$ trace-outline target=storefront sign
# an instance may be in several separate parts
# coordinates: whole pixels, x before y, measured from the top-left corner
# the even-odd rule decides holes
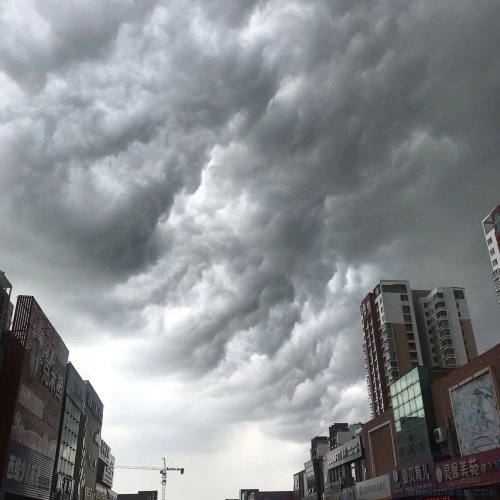
[[[67,376],[68,378],[66,391],[72,400],[83,413],[85,404],[85,385],[82,379],[73,366],[69,363],[67,371]]]
[[[416,461],[411,462],[403,467],[392,468],[389,474],[391,487],[392,498],[397,498],[415,495],[419,491],[433,491],[437,489],[437,485],[434,467],[434,463],[433,458],[430,457]]]
[[[436,464],[436,476],[439,490],[447,490],[465,487],[473,487],[492,484],[500,482],[500,447],[496,449],[477,454],[445,461]]]
[[[326,463],[327,461],[328,469],[339,466],[357,459],[362,457],[362,450],[359,436],[345,444],[327,453],[325,457]]]
[[[41,378],[41,382],[45,385],[58,401],[61,401],[64,383],[64,379],[62,375],[52,367],[48,363],[46,359],[42,360]]]
[[[50,494],[53,467],[54,465],[53,461],[34,451],[11,440],[9,445],[3,483],[1,491],[34,498],[41,500],[49,500]]]
[[[391,498],[391,492],[389,475],[384,475],[365,481],[356,484],[356,490],[357,500],[383,500]]]
[[[89,391],[87,394],[87,397],[86,404],[98,421],[102,424],[103,412],[101,405],[99,403],[93,396]]]

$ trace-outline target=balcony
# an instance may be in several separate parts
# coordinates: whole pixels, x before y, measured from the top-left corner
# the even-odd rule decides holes
[[[438,321],[436,329],[438,332],[443,329],[446,328],[448,328],[449,330],[450,325],[448,320],[443,319],[443,320]]]
[[[393,332],[393,328],[391,323],[384,323],[381,328],[382,332]]]
[[[445,328],[443,329],[438,331],[437,336],[438,336],[438,340],[440,341],[444,339],[452,339],[451,331],[449,328]]]
[[[391,350],[388,350],[384,355],[384,359],[387,361],[396,361],[397,359],[395,351]]]
[[[493,281],[495,281],[499,279],[499,269],[494,270],[491,274],[492,274]]]
[[[442,357],[443,361],[451,357],[455,358],[455,352],[453,347],[452,346],[444,348],[441,353],[441,359]]]
[[[453,342],[451,338],[443,338],[445,339],[440,339],[439,344],[440,349],[442,350],[449,346],[452,347],[454,346]]]
[[[444,366],[449,367],[456,367],[457,365],[456,359],[455,357],[451,357],[444,361],[443,362]]]
[[[392,341],[385,341],[382,346],[382,348],[384,351],[391,350],[395,350],[395,343]]]

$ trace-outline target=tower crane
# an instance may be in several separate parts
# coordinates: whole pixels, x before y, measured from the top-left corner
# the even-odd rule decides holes
[[[166,460],[167,459],[163,458],[163,467],[139,466],[115,465],[115,468],[128,469],[156,470],[159,470],[162,478],[161,480],[162,488],[162,500],[165,500],[165,494],[167,478],[167,471],[180,471],[181,475],[184,473],[184,468],[170,468],[166,467]]]

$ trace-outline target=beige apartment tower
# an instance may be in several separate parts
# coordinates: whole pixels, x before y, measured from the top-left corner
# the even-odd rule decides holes
[[[478,355],[464,288],[448,287],[436,288],[432,290],[412,290],[408,281],[400,280],[381,280],[372,292],[367,295],[360,305],[364,341],[363,346],[366,377],[372,415],[376,416],[391,408],[389,385],[418,366],[456,367],[461,366]]]
[[[483,228],[489,253],[489,255],[492,267],[492,278],[499,308],[500,306],[500,250],[499,252],[500,244],[500,205],[494,208],[483,221]]]

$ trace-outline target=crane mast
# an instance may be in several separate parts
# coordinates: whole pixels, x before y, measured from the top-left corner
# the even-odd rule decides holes
[[[165,500],[166,487],[167,479],[167,471],[180,471],[181,475],[184,473],[184,468],[170,468],[166,467],[166,460],[167,459],[163,458],[163,467],[136,466],[116,465],[115,468],[129,469],[154,470],[159,470],[161,475],[162,493],[162,500]]]

